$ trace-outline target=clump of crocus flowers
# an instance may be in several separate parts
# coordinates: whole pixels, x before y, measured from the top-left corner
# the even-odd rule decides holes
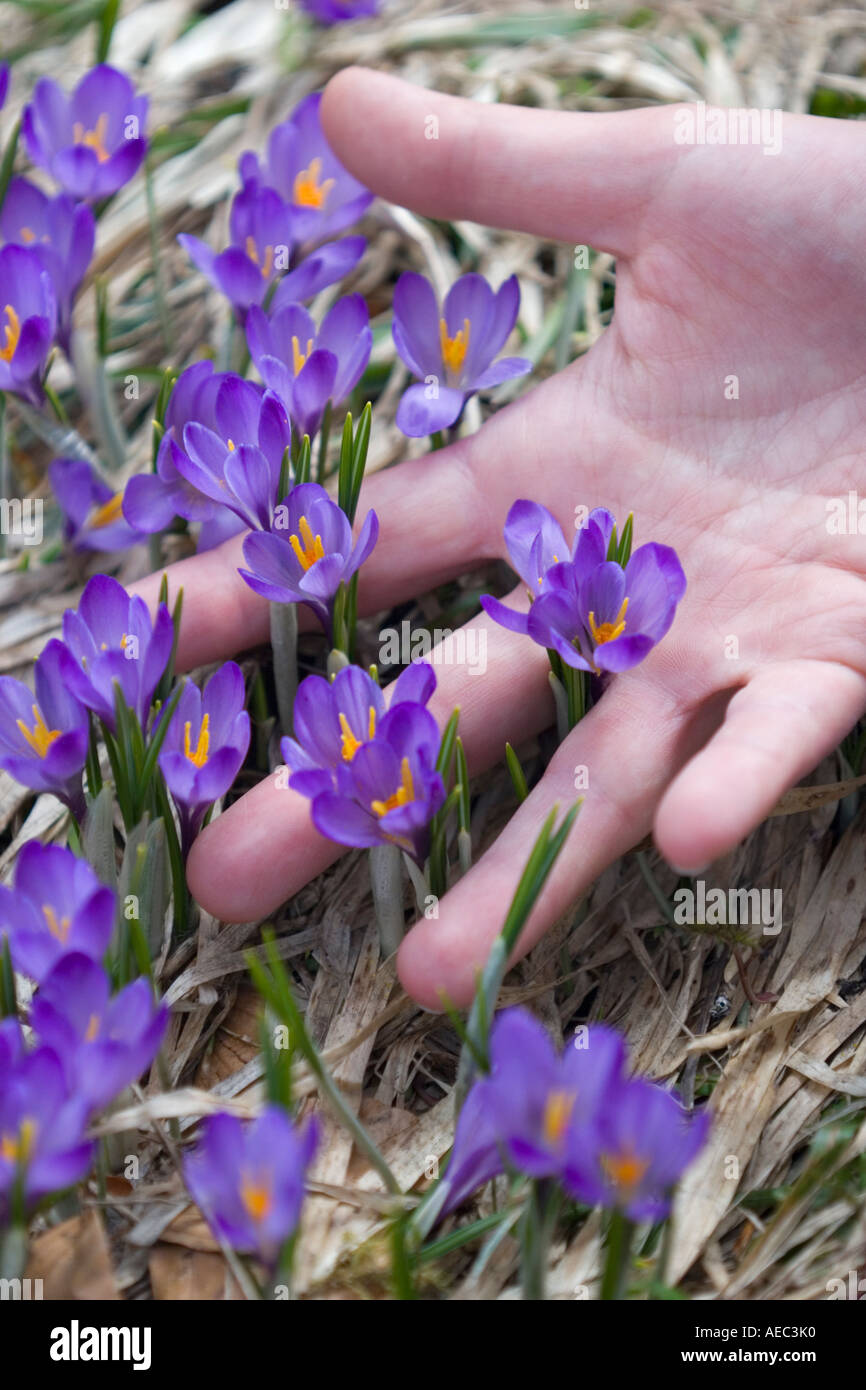
[[[195,264],[229,300],[242,321],[251,306],[262,304],[268,297],[273,310],[308,300],[353,270],[366,246],[362,237],[327,240],[359,219],[373,197],[346,171],[326,144],[319,117],[320,95],[314,94],[300,103],[288,120],[271,131],[265,162],[249,151],[242,155],[239,165],[242,187],[233,200],[230,216],[230,246],[218,253],[198,238],[183,233],[178,239]]]
[[[435,687],[435,675],[428,665],[419,662],[408,668],[395,682],[387,711],[381,690],[371,676],[354,666],[338,672],[331,686],[316,676],[307,677],[298,690],[295,719],[296,738],[284,738],[281,748],[291,773],[288,785],[310,798],[313,823],[323,835],[341,844],[365,848],[392,844],[422,865],[429,852],[431,822],[445,800],[445,785],[437,763],[442,738],[438,726],[426,705]]]
[[[8,391],[37,406],[42,405],[49,354],[55,341],[68,353],[71,341],[73,304],[94,252],[95,222],[91,206],[111,196],[135,175],[147,152],[146,123],[148,99],[136,93],[129,77],[105,63],[88,71],[69,96],[52,79],[40,78],[21,118],[21,142],[34,165],[41,166],[60,188],[52,196],[22,176],[11,179],[0,208],[0,391]],[[3,97],[8,83],[8,69],[3,69]]]
[[[668,1214],[673,1187],[706,1141],[709,1121],[705,1110],[687,1114],[672,1094],[645,1079],[626,1075],[625,1042],[617,1032],[601,1024],[580,1028],[558,1055],[542,1025],[521,1008],[504,1011],[492,1025],[489,1048],[489,1071],[470,1088],[460,1115],[448,1168],[443,1178],[443,1214],[458,1207],[473,1191],[505,1171],[535,1180],[554,1180],[573,1200],[620,1211],[632,1221],[657,1221]]]
[[[115,891],[99,881],[90,865],[65,848],[29,841],[18,856],[13,889],[0,886],[0,951],[8,952],[16,971],[39,985],[27,1018],[27,1038],[14,1014],[0,1022],[0,1225],[22,1224],[34,1206],[49,1196],[82,1180],[90,1168],[96,1147],[87,1134],[88,1122],[151,1068],[169,1022],[167,1008],[156,1000],[151,983],[142,976],[115,993],[103,961],[111,958],[118,910]]]
[[[524,583],[530,603],[528,611],[514,610],[486,594],[481,601],[488,614],[505,628],[524,633],[545,649],[552,649],[570,667],[597,675],[624,671],[641,662],[669,630],[687,583],[676,553],[669,547],[651,542],[630,553],[630,531],[622,533],[628,554],[618,548],[615,522],[611,513],[601,508],[593,510],[569,547],[557,519],[542,505],[520,499],[509,511],[504,534],[512,565]]]
[[[520,499],[509,510],[504,534],[511,563],[524,584],[529,607],[512,608],[490,595],[482,595],[481,604],[492,619],[507,629],[525,634],[549,653],[552,681],[560,739],[579,721],[613,675],[640,664],[669,630],[687,583],[675,550],[656,543],[645,544],[632,554],[632,516],[628,518],[620,535],[612,514],[602,507],[589,512],[570,545],[555,517],[543,505]]]
[[[323,487],[316,483],[302,483],[292,489],[287,498],[277,507],[270,529],[253,531],[243,542],[243,554],[246,567],[239,571],[249,586],[273,603],[305,604],[315,614],[328,636],[332,638],[334,604],[340,586],[351,580],[372,551],[378,537],[378,519],[375,512],[369,511],[354,541],[351,525],[343,510],[331,500]]]

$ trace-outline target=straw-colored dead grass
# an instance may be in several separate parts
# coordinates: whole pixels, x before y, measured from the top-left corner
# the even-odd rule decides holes
[[[668,1277],[695,1298],[815,1299],[866,1259],[866,987],[863,909],[866,839],[854,787],[847,785],[788,803],[711,872],[713,883],[784,889],[784,930],[745,951],[752,988],[777,995],[776,1003],[748,1004],[730,947],[706,932],[690,933],[665,922],[659,900],[675,883],[651,851],[622,859],[509,978],[502,1002],[528,1002],[557,1036],[586,1018],[604,1018],[627,1032],[638,1068],[661,1081],[677,1076],[687,1095],[713,1088],[714,1136],[679,1193]],[[94,274],[108,279],[114,369],[119,376],[170,361],[180,366],[207,347],[226,354],[226,306],[188,264],[174,237],[188,230],[220,242],[240,150],[261,144],[269,127],[340,67],[359,61],[474,99],[597,111],[675,99],[808,110],[816,90],[866,100],[866,14],[808,0],[657,5],[653,14],[613,0],[585,11],[549,0],[497,0],[496,5],[392,1],[384,17],[331,31],[312,31],[273,4],[236,0],[189,27],[197,8],[186,0],[132,1],[116,30],[110,60],[136,74],[152,98],[153,126],[196,142],[160,151],[151,186],[157,214],[162,314],[154,290],[150,225],[142,178],[120,196],[103,219]],[[255,997],[245,982],[244,949],[258,939],[258,924],[223,927],[205,917],[195,935],[160,962],[161,982],[174,1009],[165,1055],[174,1092],[144,1095],[108,1123],[120,1154],[138,1152],[141,1176],[111,1178],[105,1200],[35,1240],[32,1267],[53,1296],[190,1298],[240,1296],[224,1257],[182,1193],[170,1119],[184,1138],[197,1116],[224,1106],[248,1113],[262,1100]],[[379,956],[364,859],[353,854],[298,895],[278,918],[280,952],[292,968],[312,1034],[406,1189],[424,1182],[451,1143],[456,1037],[449,1023],[416,1009]],[[382,1184],[327,1118],[298,1257],[298,1292],[309,1297],[386,1297]],[[496,279],[516,271],[522,286],[521,322],[546,374],[562,354],[582,351],[605,329],[613,272],[609,257],[597,257],[584,297],[564,331],[558,318],[572,250],[463,224],[456,228],[463,262]],[[60,557],[22,572],[14,556],[0,564],[0,671],[22,674],[77,597],[85,572]],[[373,315],[388,309],[394,272],[411,265],[446,283],[457,273],[453,238],[406,212],[377,204],[366,222],[371,247],[351,285],[367,295]],[[68,78],[92,62],[93,29],[56,41],[23,12],[6,7],[4,44],[21,53],[11,110],[39,74]],[[473,1264],[477,1246],[429,1269],[429,1294],[461,1299],[514,1297],[518,1247],[509,1235],[488,1258]],[[63,809],[52,798],[33,797],[0,773],[0,869],[7,877],[22,842],[64,835]],[[551,1252],[552,1296],[573,1298],[599,1273],[599,1220],[593,1216]],[[406,452],[392,415],[405,376],[385,333],[375,351],[384,382],[375,411],[371,467],[382,467]],[[127,443],[122,477],[149,465],[151,381],[142,376],[140,401],[115,393]],[[514,809],[508,776],[500,769],[474,786],[477,854]],[[48,498],[45,464],[63,446],[36,438],[18,418],[12,458],[23,490]],[[850,1136],[817,1168],[812,1141],[832,1110],[847,1115]],[[249,110],[190,123],[189,113],[243,98]],[[144,548],[119,559],[118,576],[128,582],[149,568]],[[830,758],[812,780],[833,785],[849,771]],[[93,321],[93,295],[86,293],[78,309],[84,326]],[[93,408],[74,422],[95,443]],[[300,1068],[297,1092],[314,1098],[314,1085]],[[185,552],[186,541],[172,537],[163,558]],[[430,598],[418,601],[422,615],[436,613]],[[582,12],[591,25],[568,32]],[[530,767],[539,749],[520,750]]]

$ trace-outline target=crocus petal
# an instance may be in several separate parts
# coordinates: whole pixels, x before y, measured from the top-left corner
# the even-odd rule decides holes
[[[391,696],[391,704],[406,701],[426,705],[429,701],[436,687],[436,676],[432,667],[426,661],[416,660],[405,668],[389,688]]]
[[[294,301],[307,301],[324,289],[348,275],[362,257],[367,242],[361,237],[345,237],[335,242],[331,242],[319,247],[302,261],[298,266],[283,277],[272,299],[272,309],[276,310]]]
[[[405,272],[398,279],[393,295],[394,337],[398,353],[413,374],[423,378],[429,375],[440,376],[442,371],[442,359],[439,328],[439,310],[432,284],[423,276],[413,272]]]
[[[489,595],[481,595],[480,602],[483,609],[495,622],[506,629],[526,635],[528,631],[528,613],[509,608],[499,600]]]
[[[331,792],[324,792],[316,797],[311,806],[311,816],[318,833],[338,843],[351,847],[366,848],[382,843],[383,837],[374,816],[350,799]]]
[[[409,387],[400,400],[396,414],[396,425],[406,436],[412,438],[425,436],[449,427],[457,420],[464,405],[465,395],[462,391],[441,385],[436,386],[436,397],[428,398],[429,385],[416,384]]]
[[[507,380],[526,374],[532,370],[533,362],[529,359],[516,356],[501,358],[490,366],[478,376],[472,379],[470,383],[472,390],[477,391],[491,389]]]

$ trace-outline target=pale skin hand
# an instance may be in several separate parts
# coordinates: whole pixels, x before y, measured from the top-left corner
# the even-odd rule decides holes
[[[587,355],[489,420],[478,434],[434,455],[368,479],[360,501],[380,516],[381,538],[361,577],[361,610],[372,614],[504,551],[502,527],[511,502],[523,496],[547,504],[570,534],[576,506],[607,505],[621,520],[633,509],[637,544],[653,539],[676,547],[690,584],[670,634],[641,667],[620,677],[558,751],[542,779],[488,852],[441,902],[439,918],[420,922],[407,936],[397,962],[405,988],[427,1007],[467,1002],[539,828],[552,805],[573,803],[575,766],[589,769],[583,810],[522,938],[525,953],[612,860],[653,830],[658,848],[675,866],[696,872],[738,842],[844,735],[866,708],[866,555],[861,537],[829,534],[826,502],[857,488],[866,422],[866,369],[863,364],[866,215],[862,129],[851,123],[785,115],[781,154],[767,157],[759,147],[678,146],[671,107],[600,116],[559,114],[467,103],[358,69],[332,80],[322,108],[327,135],[340,158],[372,190],[425,215],[470,220],[609,251],[618,257],[614,323]],[[252,920],[272,911],[342,852],[314,832],[306,801],[267,778],[204,832],[189,858],[189,882],[196,899],[223,920]],[[442,665],[433,709],[442,722],[457,703],[472,772],[482,771],[553,719],[544,652],[480,616],[488,634],[486,675]],[[237,577],[238,542],[173,567],[170,588],[185,590],[180,660],[187,667],[240,651],[267,636],[267,606]],[[425,119],[438,114],[439,141],[424,139]],[[739,400],[725,399],[725,378],[739,378]],[[153,601],[158,580],[139,587]]]

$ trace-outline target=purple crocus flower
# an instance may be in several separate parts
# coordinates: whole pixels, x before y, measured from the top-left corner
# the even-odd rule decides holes
[[[183,233],[177,238],[196,266],[231,302],[241,318],[250,306],[261,304],[274,281],[281,281],[272,303],[306,300],[339,279],[357,264],[366,246],[362,237],[346,238],[319,248],[318,252],[306,259],[300,258],[294,234],[295,224],[291,209],[274,189],[251,180],[233,198],[230,214],[230,245],[219,254],[200,239]]]
[[[555,565],[548,573],[548,590],[531,605],[527,622],[529,636],[545,648],[553,648],[568,665],[581,670],[622,672],[640,663],[669,630],[686,587],[686,579],[674,549],[650,542],[634,552],[625,568],[609,560],[584,573],[578,564]]]
[[[633,1221],[657,1221],[669,1214],[671,1189],[706,1142],[710,1120],[706,1110],[689,1114],[682,1109],[673,1095],[638,1077],[620,1086],[611,1102],[600,1111],[596,1145],[573,1148],[564,1183],[579,1200],[595,1205],[620,1208]]]
[[[324,289],[346,277],[359,262],[366,248],[365,238],[358,236],[347,236],[318,246],[310,252],[297,252],[293,267],[278,284],[270,305],[273,312],[289,304],[308,301]]]
[[[273,280],[288,271],[292,246],[290,211],[275,190],[252,185],[243,188],[233,199],[230,212],[230,246],[218,254],[199,238],[182,233],[177,239],[198,269],[241,311],[262,301]]]
[[[174,462],[176,456],[183,455],[183,433],[187,423],[196,422],[216,430],[215,404],[220,387],[232,374],[214,372],[212,361],[204,360],[194,364],[181,373],[171,393],[165,414],[165,430],[158,449],[155,473],[134,476],[127,484],[122,504],[124,516],[131,525],[142,532],[153,533],[168,528],[176,515],[202,524],[198,547],[200,551],[210,548],[243,529],[242,520],[219,501],[215,501],[190,483]]]
[[[559,1057],[543,1028],[527,1011],[517,1008],[500,1013],[490,1034],[490,1073],[475,1082],[462,1109],[450,1162],[443,1179],[446,1190],[441,1212],[453,1210],[472,1192],[508,1166],[534,1179],[555,1178],[576,1198],[592,1205],[621,1206],[632,1219],[657,1219],[667,1213],[671,1188],[705,1142],[708,1116],[702,1112],[688,1119],[671,1095],[643,1079],[625,1078],[625,1044],[617,1032],[597,1024],[579,1032]]]
[[[113,551],[122,550],[143,540],[143,533],[134,529],[125,518],[122,510],[123,492],[116,492],[100,477],[86,460],[75,458],[57,458],[49,467],[49,479],[64,516],[64,536],[73,549],[81,551]]]
[[[29,1209],[46,1196],[74,1185],[86,1175],[94,1155],[95,1145],[84,1138],[87,1104],[84,1097],[71,1093],[60,1057],[49,1047],[41,1046],[18,1057],[10,1070],[3,1073],[0,1088],[0,1225],[6,1224],[14,1213],[14,1191],[20,1180],[25,1209]]]
[[[317,1144],[317,1127],[311,1119],[302,1126],[293,1125],[285,1110],[269,1104],[254,1122],[245,1126],[238,1118],[220,1113],[203,1121],[201,1145],[184,1160],[184,1178],[190,1195],[215,1233],[238,1252],[256,1254],[268,1268],[274,1269],[282,1246],[298,1225],[304,1193],[305,1174]]]
[[[384,715],[374,738],[361,746],[344,768],[336,790],[318,792],[312,800],[311,817],[319,833],[339,843],[355,847],[372,847],[379,844],[395,844],[421,864],[428,857],[430,842],[430,822],[445,800],[444,782],[435,765],[442,740],[435,718],[421,705],[402,702]]]
[[[64,349],[68,351],[71,331],[73,302],[92,258],[95,238],[95,224],[92,212],[86,203],[77,203],[65,194],[51,197],[24,178],[16,177],[11,180],[0,213],[0,241],[30,248],[37,252],[43,267],[50,276],[57,303],[57,337]]]
[[[40,1042],[51,1047],[63,1061],[70,1091],[86,1099],[91,1113],[104,1107],[149,1068],[158,1050],[168,1022],[168,1009],[155,1001],[149,981],[140,977],[111,998],[109,980],[102,966],[85,954],[74,951],[62,957],[43,981],[32,1004],[29,1021]]]
[[[331,25],[378,14],[382,0],[301,0],[301,7],[324,25]]]
[[[350,764],[361,746],[375,737],[386,712],[385,694],[368,673],[358,666],[348,666],[337,672],[332,682],[316,675],[309,676],[299,685],[293,709],[293,722],[297,738],[282,738],[281,751],[292,774],[290,781],[291,788],[310,798],[321,792],[338,788],[338,774]],[[427,704],[436,686],[435,674],[429,665],[419,661],[407,666],[391,687],[390,709],[402,703]]]
[[[44,77],[35,84],[32,101],[25,108],[20,131],[32,163],[46,169],[69,194],[76,198],[92,201],[110,196],[131,179],[144,159],[148,145],[143,133],[147,116],[148,98],[137,95],[129,77],[108,65],[100,64],[87,73],[68,98],[56,82]]]
[[[275,190],[290,210],[293,241],[308,248],[323,242],[356,222],[372,201],[373,195],[344,168],[327,143],[320,119],[321,94],[312,94],[301,101],[287,120],[274,128],[269,135],[266,160],[261,162],[254,152],[244,152],[238,164],[244,185],[262,186]]]
[[[6,1017],[0,1021],[0,1078],[4,1078],[10,1069],[20,1058],[24,1052],[24,1038],[20,1023],[16,1017]]]
[[[0,249],[0,390],[11,391],[38,405],[43,398],[41,383],[57,323],[57,307],[54,286],[39,253],[31,248],[8,244]]]
[[[368,512],[354,546],[349,522],[343,511],[329,498],[324,488],[313,482],[293,487],[287,500],[276,509],[272,530],[252,533],[244,539],[243,554],[249,569],[238,570],[250,587],[270,601],[304,603],[316,613],[326,631],[330,636],[334,598],[341,583],[348,581],[370,554],[378,538],[378,519],[373,511]]]
[[[599,1025],[591,1026],[558,1055],[544,1027],[527,1012],[516,1008],[500,1014],[491,1032],[490,1048],[491,1074],[477,1084],[482,1093],[484,1107],[502,1140],[506,1157],[515,1168],[532,1177],[561,1176],[569,1150],[589,1145],[598,1116],[622,1076],[625,1060],[624,1040],[618,1033]]]
[[[89,735],[88,712],[70,691],[74,660],[62,641],[51,639],[33,667],[35,691],[12,677],[0,676],[0,766],[23,785],[40,792],[49,792],[60,797],[79,819],[85,810],[81,776],[86,759]]]
[[[430,282],[419,274],[408,272],[401,275],[395,287],[393,305],[393,334],[396,350],[410,371],[424,383],[410,386],[401,399],[396,416],[397,425],[408,437],[418,437],[447,428],[457,421],[469,395],[530,371],[532,364],[527,358],[509,357],[493,362],[515,325],[519,306],[519,286],[515,276],[510,277],[495,294],[483,276],[471,272],[459,278],[449,290],[441,310]]]
[[[493,1123],[481,1088],[477,1082],[468,1092],[458,1118],[453,1144],[446,1171],[441,1180],[440,1207],[438,1214],[440,1218],[461,1206],[468,1197],[504,1171],[504,1151],[502,1138]]]
[[[108,949],[115,916],[115,895],[99,881],[89,864],[65,848],[28,841],[18,856],[13,889],[0,884],[0,935],[8,935],[12,961],[16,970],[38,982],[42,981],[63,955],[75,951],[99,961]]]
[[[63,638],[76,661],[70,669],[70,687],[79,700],[98,715],[111,730],[115,731],[115,682],[119,682],[125,701],[145,729],[154,693],[169,660],[173,641],[173,624],[167,606],[160,604],[153,622],[144,600],[137,596],[130,597],[122,586],[110,576],[99,574],[91,578],[84,590],[77,610],[66,609],[63,619]]]
[[[451,1210],[476,1188],[508,1165],[532,1178],[563,1178],[572,1151],[593,1150],[598,1114],[610,1101],[622,1076],[626,1053],[621,1036],[603,1026],[592,1026],[558,1056],[544,1027],[524,1009],[515,1008],[499,1014],[490,1033],[490,1074],[478,1080],[470,1091],[464,1111],[472,1098],[474,1123],[458,1126],[452,1156],[444,1180],[450,1188],[442,1211]]]
[[[234,662],[227,662],[212,675],[202,691],[191,682],[185,686],[171,720],[159,758],[159,765],[179,811],[184,854],[188,852],[208,808],[231,787],[247,752],[250,736],[249,716],[244,709],[245,690],[242,672]]]
[[[573,543],[569,545],[559,524],[547,508],[537,503],[522,499],[515,502],[509,511],[503,531],[512,567],[523,581],[531,602],[550,589],[549,575],[556,565],[571,562],[582,576],[605,560],[614,523],[612,515],[604,509],[596,509],[591,512],[585,525],[576,531]],[[511,609],[491,596],[482,594],[481,603],[486,612],[501,626],[526,635],[528,631],[528,613]]]
[[[272,523],[277,502],[281,469],[284,457],[291,444],[291,429],[285,405],[275,394],[232,374],[226,374],[217,387],[213,403],[212,422],[189,421],[183,428],[182,447],[172,444],[172,463],[188,483],[214,502],[224,504],[249,527],[266,529]]]
[[[300,304],[288,304],[268,318],[258,306],[250,309],[246,322],[246,335],[252,358],[266,385],[284,401],[293,424],[300,434],[314,437],[320,427],[327,403],[340,404],[355,386],[366,368],[372,347],[372,336],[366,304],[360,295],[354,294],[339,299],[325,317],[319,330],[307,311]]]
[[[6,100],[8,93],[10,74],[9,64],[4,63],[0,63],[0,110],[2,110]]]

